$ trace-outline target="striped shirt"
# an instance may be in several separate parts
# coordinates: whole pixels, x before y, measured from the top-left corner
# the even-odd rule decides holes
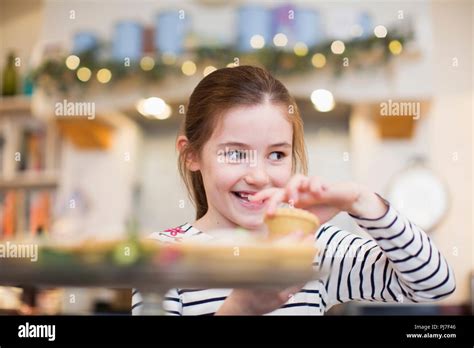
[[[288,302],[278,309],[268,314],[275,315],[322,315],[334,305],[350,301],[389,302],[408,302],[413,303],[434,301],[445,297],[455,291],[455,281],[453,271],[427,234],[400,214],[387,203],[389,208],[382,217],[375,219],[368,219],[351,215],[362,229],[369,233],[372,238],[366,239],[329,224],[322,225],[317,232],[315,244],[319,251],[314,260],[313,267],[325,267],[330,270],[322,279],[309,281],[300,291],[289,298]],[[220,307],[233,289],[177,289],[170,289],[163,300],[163,308],[168,315],[213,315]],[[206,234],[187,223],[180,226],[183,233],[155,232],[151,237],[162,242],[176,242],[184,238],[206,236]],[[138,290],[132,290],[132,315],[143,314],[147,304]]]

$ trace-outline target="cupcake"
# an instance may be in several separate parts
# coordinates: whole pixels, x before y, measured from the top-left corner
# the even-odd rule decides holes
[[[268,228],[270,238],[278,238],[296,231],[301,231],[306,234],[314,233],[319,228],[320,224],[319,219],[313,214],[305,210],[296,208],[278,208],[272,216],[266,216],[264,220]]]

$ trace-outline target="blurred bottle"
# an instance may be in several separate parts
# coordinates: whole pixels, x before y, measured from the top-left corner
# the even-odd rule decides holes
[[[30,96],[33,94],[34,84],[32,77],[31,72],[30,72],[26,74],[23,80],[23,88],[22,90],[24,95]]]
[[[13,52],[10,52],[7,58],[6,64],[3,70],[2,89],[2,96],[12,96],[17,93],[18,83],[18,74],[15,65],[15,56]]]

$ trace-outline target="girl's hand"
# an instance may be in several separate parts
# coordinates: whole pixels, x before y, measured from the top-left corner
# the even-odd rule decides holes
[[[301,284],[284,289],[234,289],[224,302],[215,315],[262,315],[273,311],[279,308],[291,299],[291,296],[299,291],[305,284]],[[298,231],[288,236],[282,238],[275,242],[286,242],[290,241],[294,242],[313,243],[315,237],[306,235],[300,231]]]
[[[321,223],[325,223],[340,212],[344,211],[356,216],[368,218],[377,218],[383,215],[387,210],[386,204],[374,193],[365,188],[360,185],[350,182],[340,183],[329,183],[325,182],[319,177],[309,177],[299,174],[292,177],[285,188],[273,188],[265,189],[250,197],[249,200],[260,200],[269,199],[267,209],[267,214],[272,216],[280,202],[286,202],[295,207],[304,209],[310,211],[318,217]]]

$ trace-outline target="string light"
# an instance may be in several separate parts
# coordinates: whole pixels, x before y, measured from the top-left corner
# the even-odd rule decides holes
[[[92,74],[92,73],[90,69],[86,67],[82,67],[78,69],[76,73],[78,79],[83,82],[87,82],[90,78]]]
[[[306,44],[302,42],[297,42],[294,46],[294,53],[298,56],[306,56],[308,52],[308,48]]]
[[[112,76],[111,70],[104,68],[98,71],[96,76],[98,81],[101,83],[107,83],[111,80]]]
[[[265,43],[265,41],[264,36],[256,34],[258,35],[253,35],[250,40],[250,44],[252,48],[256,49],[260,49],[264,47]]]
[[[326,62],[326,58],[323,54],[319,53],[317,53],[313,55],[312,60],[312,65],[317,68],[321,68],[325,66]]]
[[[76,70],[78,67],[80,63],[80,59],[78,56],[74,55],[71,55],[67,57],[65,61],[66,67],[71,70]]]
[[[332,41],[331,47],[331,51],[335,54],[342,54],[345,50],[345,46],[344,42],[340,41],[341,40],[337,40],[333,42]]]
[[[282,33],[279,33],[274,36],[273,41],[274,45],[278,47],[283,47],[287,45],[288,41],[288,39],[286,35]]]
[[[185,74],[187,76],[191,76],[195,74],[197,69],[196,64],[193,62],[189,60],[183,63],[181,69],[184,75]]]
[[[396,40],[392,40],[389,44],[389,47],[388,45],[390,52],[394,55],[398,55],[402,52],[403,48],[403,47],[400,41]]]
[[[387,30],[384,25],[379,25],[374,28],[374,35],[378,38],[385,38],[387,34]]]
[[[144,56],[140,61],[140,65],[141,69],[145,71],[149,71],[153,69],[155,65],[155,62],[153,58],[148,56]]]

